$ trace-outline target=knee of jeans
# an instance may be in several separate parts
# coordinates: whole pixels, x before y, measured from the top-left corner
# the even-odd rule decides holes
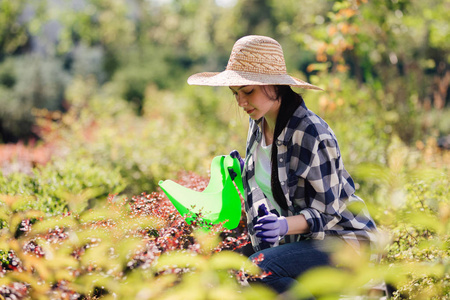
[[[255,264],[259,266],[260,266],[264,259],[263,260],[263,255],[259,252],[252,254],[248,259]]]
[[[264,254],[260,252],[257,252],[250,256],[249,259],[251,261],[255,264],[261,269],[265,271],[267,271],[270,266],[270,265],[266,256],[264,256]]]

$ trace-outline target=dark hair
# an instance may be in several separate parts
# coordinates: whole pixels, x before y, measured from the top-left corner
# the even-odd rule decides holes
[[[303,103],[303,99],[301,95],[292,90],[291,86],[283,85],[279,85],[275,87],[274,85],[276,97],[270,97],[266,89],[263,89],[267,96],[275,101],[281,101],[274,132],[271,155],[271,186],[274,199],[282,209],[286,210],[288,209],[286,200],[279,181],[278,172],[278,165],[277,156],[278,154],[276,142],[278,137],[286,126],[289,120],[298,107]]]

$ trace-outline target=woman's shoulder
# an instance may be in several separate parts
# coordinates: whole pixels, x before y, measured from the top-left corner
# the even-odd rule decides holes
[[[294,114],[294,118],[298,118],[292,122],[289,122],[288,126],[290,127],[289,129],[293,130],[298,133],[301,133],[307,137],[319,140],[335,139],[334,133],[328,124],[322,118],[312,111],[303,106],[301,110],[300,107]]]

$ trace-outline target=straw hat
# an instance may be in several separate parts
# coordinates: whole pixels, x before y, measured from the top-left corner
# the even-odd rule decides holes
[[[251,35],[240,38],[234,45],[225,71],[221,72],[207,72],[194,74],[188,78],[188,84],[193,85],[220,86],[266,85],[287,85],[309,89],[322,90],[322,89],[309,83],[293,77],[287,74],[284,57],[281,45],[275,40],[270,37]]]

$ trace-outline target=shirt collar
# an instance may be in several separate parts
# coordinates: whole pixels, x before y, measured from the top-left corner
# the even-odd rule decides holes
[[[256,142],[260,142],[262,138],[262,134],[263,130],[262,126],[264,118],[265,117],[261,117],[261,118],[255,121],[256,125],[257,125],[256,138]]]
[[[308,109],[303,101],[300,106],[296,110],[289,120],[287,125],[282,131],[277,139],[277,147],[282,145],[287,146],[293,135],[296,129],[301,121],[307,114]],[[261,118],[255,121],[258,129],[256,133],[256,142],[260,142],[262,138],[262,123],[265,117],[261,117]]]

